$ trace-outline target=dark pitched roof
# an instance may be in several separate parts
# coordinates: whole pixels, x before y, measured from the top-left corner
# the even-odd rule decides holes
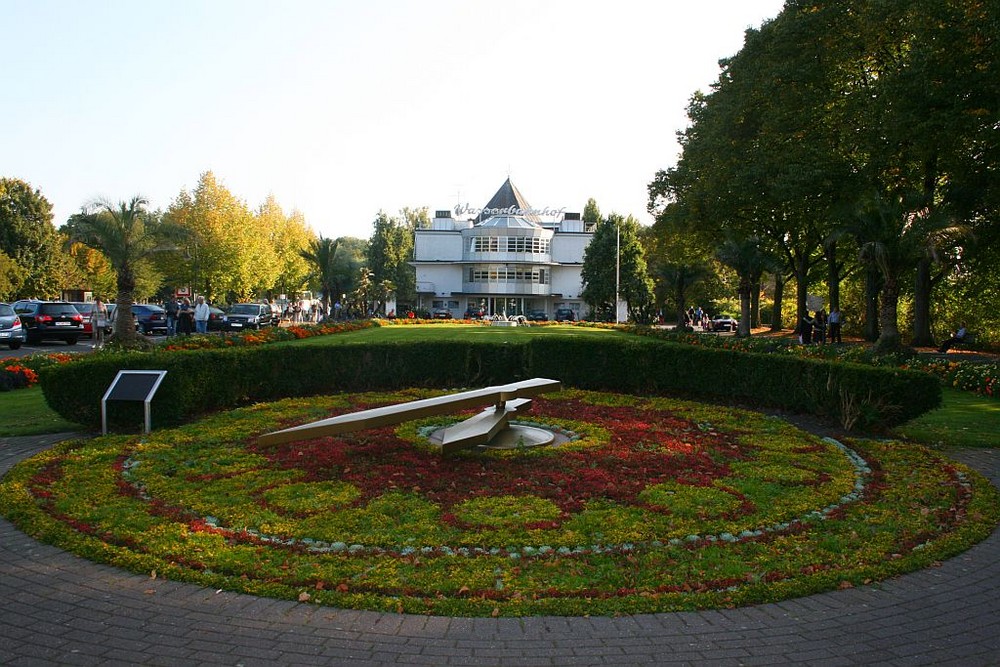
[[[495,215],[517,215],[537,224],[541,220],[532,212],[532,208],[519,191],[511,182],[509,176],[476,218],[474,224],[478,224]]]

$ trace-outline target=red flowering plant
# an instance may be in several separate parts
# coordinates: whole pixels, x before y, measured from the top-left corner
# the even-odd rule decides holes
[[[778,419],[754,413],[664,399],[575,391],[537,397],[526,423],[560,433],[555,445],[502,451],[476,449],[444,457],[427,440],[459,415],[269,447],[257,443],[258,434],[339,414],[440,393],[412,390],[288,400],[231,411],[190,425],[145,436],[117,436],[61,446],[15,468],[0,485],[0,506],[9,517],[42,538],[87,557],[208,585],[344,607],[460,615],[615,614],[726,606],[773,600],[884,578],[933,563],[987,537],[1000,517],[998,491],[976,473],[927,450],[897,442],[838,442],[809,435]]]
[[[15,389],[30,387],[36,383],[38,379],[37,373],[31,369],[19,364],[8,364],[0,367],[0,391],[7,391]]]

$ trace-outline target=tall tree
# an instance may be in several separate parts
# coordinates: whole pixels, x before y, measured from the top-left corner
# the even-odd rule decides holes
[[[134,328],[131,308],[135,292],[137,270],[154,254],[176,248],[175,243],[187,236],[187,230],[172,224],[159,222],[155,219],[147,220],[145,214],[146,199],[137,195],[128,202],[112,203],[106,200],[96,204],[95,210],[80,218],[75,226],[72,239],[101,251],[115,269],[117,288],[115,319],[115,332],[111,340],[126,348],[143,347],[142,340]]]
[[[653,293],[651,280],[648,276],[643,247],[639,239],[640,225],[631,215],[627,218],[613,212],[608,218],[597,225],[593,238],[585,251],[581,277],[584,285],[581,295],[596,317],[603,320],[615,320],[617,305],[615,301],[617,284],[619,298],[627,303],[629,316],[634,321],[648,322],[652,316]]]
[[[0,248],[23,272],[20,276],[20,285],[17,294],[30,297],[47,298],[59,296],[61,286],[57,281],[56,276],[61,250],[56,230],[52,223],[52,206],[39,190],[18,179],[0,178]]]
[[[367,265],[373,275],[372,280],[377,283],[390,282],[398,300],[409,303],[415,299],[415,269],[408,263],[412,259],[413,247],[413,228],[409,223],[390,216],[380,211],[373,225],[373,231],[368,244],[366,253]],[[412,224],[419,224],[419,215],[413,218]]]

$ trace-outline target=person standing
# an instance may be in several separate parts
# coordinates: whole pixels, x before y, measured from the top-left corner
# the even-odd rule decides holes
[[[182,301],[178,311],[177,326],[176,330],[178,335],[190,335],[194,331],[193,312],[189,298],[185,297]]]
[[[105,340],[105,331],[108,321],[108,311],[106,306],[98,296],[95,300],[91,314],[91,321],[93,336],[93,343],[92,347],[95,349],[102,348]]]
[[[174,336],[177,332],[177,322],[179,306],[178,300],[174,297],[170,297],[165,304],[167,331],[167,336]]]
[[[842,315],[839,308],[833,308],[828,316],[829,336],[830,343],[842,343],[841,334]]]
[[[814,338],[817,343],[824,344],[827,342],[827,316],[824,310],[821,309],[815,312],[814,318],[815,334]]]
[[[211,311],[203,296],[197,296],[197,303],[194,309],[194,321],[196,333],[201,334],[206,334]]]
[[[810,345],[812,342],[812,334],[815,321],[809,314],[807,310],[801,321],[800,336],[801,343],[805,345]]]

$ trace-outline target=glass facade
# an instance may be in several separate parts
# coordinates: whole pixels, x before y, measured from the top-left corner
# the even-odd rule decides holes
[[[471,253],[499,252],[520,253],[526,253],[546,255],[550,252],[550,238],[514,236],[473,236],[468,239],[469,245],[467,250]]]

